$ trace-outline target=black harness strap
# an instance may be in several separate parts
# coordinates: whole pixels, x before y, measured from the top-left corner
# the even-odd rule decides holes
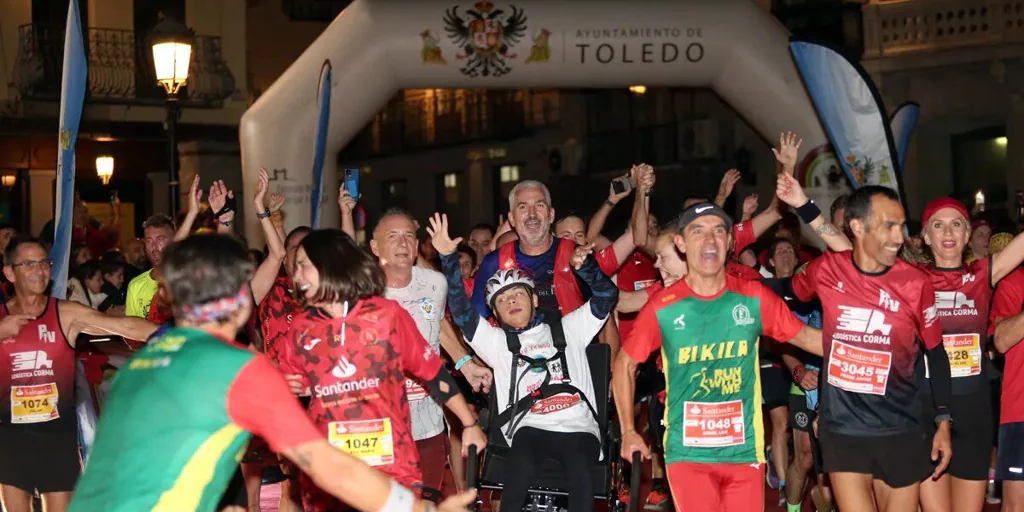
[[[596,420],[598,419],[597,411],[584,392],[571,384],[571,379],[565,353],[567,345],[563,328],[560,320],[553,322],[545,322],[549,328],[556,353],[548,359],[537,359],[525,357],[521,354],[521,344],[519,333],[506,331],[506,342],[512,357],[510,377],[511,376],[508,401],[509,407],[496,417],[497,427],[500,429],[511,422],[508,432],[512,432],[518,424],[537,402],[560,394],[577,395],[587,406]],[[539,388],[531,393],[519,398],[517,391],[522,378],[535,370],[544,370],[545,377]],[[562,382],[551,384],[551,371],[548,365],[555,361],[561,366]],[[520,364],[525,364],[527,367],[519,378],[515,378]]]

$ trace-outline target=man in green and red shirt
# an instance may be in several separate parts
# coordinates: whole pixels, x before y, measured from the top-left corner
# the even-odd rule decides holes
[[[432,511],[434,506],[417,500],[411,492],[355,458],[331,446],[300,407],[284,379],[265,356],[233,346],[232,342],[254,308],[248,285],[253,270],[244,247],[225,235],[195,235],[170,247],[163,258],[161,277],[174,302],[176,326],[138,352],[118,373],[99,424],[95,446],[71,504],[71,511],[214,511],[253,433],[265,438],[273,449],[296,463],[321,489],[364,511]],[[470,492],[440,505],[441,510],[462,510],[473,499]]]
[[[780,341],[788,341],[809,352],[821,355],[821,331],[805,326],[773,292],[757,281],[744,280],[726,272],[725,265],[732,242],[732,219],[719,206],[709,203],[697,203],[682,213],[673,242],[687,256],[688,272],[685,277],[652,297],[640,312],[630,336],[624,341],[613,371],[613,389],[623,434],[621,455],[628,460],[637,451],[647,458],[650,452],[633,424],[634,377],[638,364],[659,348],[663,355],[667,385],[664,446],[669,484],[678,510],[748,510],[762,507],[764,495],[763,421],[761,415],[758,339],[762,333]]]

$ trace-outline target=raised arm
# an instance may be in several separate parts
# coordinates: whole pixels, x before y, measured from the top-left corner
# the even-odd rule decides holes
[[[354,240],[356,235],[353,214],[357,202],[357,198],[353,198],[350,193],[346,190],[344,181],[339,190],[339,197],[338,201],[341,217],[341,229]]]
[[[592,314],[599,319],[605,319],[614,309],[618,299],[618,289],[615,285],[600,269],[594,259],[588,256],[593,249],[593,243],[577,247],[570,259],[572,265],[576,273],[592,291],[590,306]]]
[[[96,335],[112,334],[133,340],[146,341],[159,326],[144,319],[130,316],[120,317],[106,315],[98,311],[70,301],[59,301],[58,305],[62,326],[71,345],[75,347],[75,340],[80,333]]]
[[[616,193],[613,184],[609,184],[609,194],[606,200],[592,216],[587,230],[586,237],[588,241],[593,241],[600,236],[609,215],[614,207],[623,199],[632,193],[632,189],[628,189],[621,193]],[[634,165],[631,174],[637,168]]]
[[[429,220],[429,225],[426,229],[432,240],[433,245],[440,255],[442,270],[448,284],[448,306],[456,323],[468,341],[472,342],[481,318],[473,307],[465,292],[456,252],[457,244],[462,241],[461,237],[454,240],[449,237],[447,216],[435,213]]]
[[[250,282],[250,286],[255,300],[255,304],[260,304],[272,288],[276,278],[280,271],[280,267],[285,255],[285,250],[283,244],[271,219],[271,210],[265,206],[264,199],[269,187],[269,179],[265,170],[261,168],[257,191],[254,197],[254,206],[268,246],[268,255],[256,270]]]
[[[1001,251],[992,256],[992,273],[991,277],[993,286],[1024,262],[1024,232],[1015,236],[1007,246]]]
[[[825,219],[819,208],[808,199],[799,183],[793,176],[784,173],[778,175],[777,190],[777,196],[784,202],[793,207],[799,217],[813,228],[815,232],[826,244],[832,251],[841,252],[853,249],[852,245],[847,237],[838,229]]]
[[[188,209],[186,215],[174,236],[174,241],[179,241],[183,240],[189,236],[193,227],[200,210],[200,205],[203,193],[200,187],[200,176],[196,173],[190,188]]]
[[[233,234],[233,230],[232,226],[235,215],[235,199],[232,191],[228,189],[222,180],[216,180],[211,186],[208,197],[210,207],[213,212],[217,226],[217,232],[221,234]]]
[[[287,236],[284,229],[284,216],[281,209],[285,202],[285,196],[280,193],[270,193],[268,200],[268,207],[271,212],[271,221],[279,238],[283,244],[286,237]]]
[[[732,193],[737,182],[741,179],[741,175],[737,169],[730,169],[723,175],[718,192],[715,198],[714,203],[723,208],[726,201]]]

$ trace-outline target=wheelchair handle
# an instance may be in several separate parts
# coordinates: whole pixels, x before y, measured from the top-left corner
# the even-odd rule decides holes
[[[478,483],[478,469],[479,459],[476,445],[471,444],[468,449],[466,468],[466,489],[473,489],[477,487]]]
[[[637,512],[639,505],[639,500],[641,473],[641,453],[638,451],[632,453],[630,488],[630,495],[628,507],[628,512]]]

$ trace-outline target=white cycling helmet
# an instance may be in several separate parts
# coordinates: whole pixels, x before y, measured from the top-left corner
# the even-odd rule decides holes
[[[535,286],[534,281],[524,272],[516,267],[511,269],[499,269],[486,283],[485,294],[486,303],[493,309],[493,299],[502,292],[514,286],[525,286],[532,296]]]

